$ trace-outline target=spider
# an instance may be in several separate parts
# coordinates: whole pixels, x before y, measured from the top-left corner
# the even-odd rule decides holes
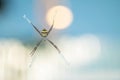
[[[24,15],[23,18],[27,20],[27,22],[31,24],[33,27],[39,34],[42,38],[36,45],[33,49],[30,54],[32,57],[35,53],[35,52],[41,43],[43,41],[47,41],[55,48],[65,61],[68,65],[68,62],[67,61],[61,53],[60,49],[50,40],[47,38],[47,37],[53,28],[54,24],[54,19],[52,25],[49,30],[45,29],[45,28],[41,30],[43,31],[39,31],[35,25],[25,16],[27,15]]]

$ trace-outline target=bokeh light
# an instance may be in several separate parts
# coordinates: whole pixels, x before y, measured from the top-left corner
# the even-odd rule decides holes
[[[72,22],[73,18],[73,15],[70,9],[64,6],[57,5],[59,6],[55,6],[49,9],[46,15],[46,19],[49,25],[51,26],[53,23],[53,19],[54,21],[54,28],[57,29],[63,29],[69,27],[69,26]]]

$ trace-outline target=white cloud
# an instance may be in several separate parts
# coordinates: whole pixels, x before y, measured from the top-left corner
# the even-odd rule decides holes
[[[54,48],[54,47],[46,42],[47,46],[43,48],[42,45],[40,47],[36,53],[35,57],[32,59],[34,59],[31,67],[27,69],[26,66],[28,63],[27,58],[28,60],[28,56],[27,53],[28,53],[32,50],[27,51],[25,50],[28,50],[28,47],[25,47],[20,41],[16,40],[4,40],[0,41],[0,59],[1,57],[0,64],[0,79],[2,80],[4,79],[3,75],[6,75],[9,79],[10,80],[16,80],[16,79],[21,76],[17,75],[20,71],[23,78],[20,79],[22,80],[26,79],[25,75],[26,77],[27,75],[27,80],[41,80],[39,79],[46,80],[91,80],[99,80],[103,79],[107,80],[114,79],[120,79],[119,74],[119,70],[118,72],[108,71],[110,72],[106,71],[90,72],[82,73],[78,71],[76,72],[74,72],[74,69],[78,66],[86,66],[98,59],[101,51],[101,47],[99,38],[93,35],[89,34],[85,35],[83,35],[79,37],[74,38],[72,37],[65,36],[58,39],[57,38],[55,44],[60,48],[61,52],[68,61],[69,61],[70,65],[71,66],[67,66],[64,62],[64,61],[58,53]],[[13,71],[17,74],[16,75],[12,74]],[[8,76],[8,70],[11,75],[9,75]],[[31,46],[31,50],[33,47],[35,46]],[[7,67],[7,72],[5,70]],[[52,40],[53,42],[55,41],[53,40]],[[11,70],[12,69],[13,69],[15,70]],[[39,57],[38,55],[39,53]],[[72,70],[73,72],[71,72]],[[14,77],[15,76],[17,77]]]
[[[71,64],[72,65],[76,66],[81,65],[81,66],[84,65],[88,64],[99,57],[101,49],[101,45],[98,37],[95,36],[90,34],[85,34],[87,35],[82,35],[81,37],[77,38],[66,37],[66,36],[62,38],[59,40],[58,45],[60,48],[63,55],[64,53],[64,55]]]
[[[33,72],[36,72],[34,73],[29,75],[31,75],[34,77],[30,80],[34,79],[35,80],[43,79],[41,80],[53,80],[55,76],[56,77],[60,75],[56,75],[54,74],[59,74],[59,72],[64,72],[64,69],[66,72],[66,68],[68,70],[69,68],[74,69],[73,67],[89,65],[91,62],[99,58],[101,47],[99,39],[95,36],[90,34],[84,35],[78,38],[74,38],[66,36],[64,37],[60,37],[62,38],[56,39],[55,45],[56,43],[59,48],[60,48],[61,52],[70,64],[70,66],[67,66],[65,63],[63,58],[58,54],[57,50],[55,50],[55,48],[50,45],[49,46],[47,42],[46,41],[47,47],[45,50],[39,50],[39,57],[37,57],[35,61],[33,63],[32,68]],[[46,58],[46,53],[47,54],[50,54],[48,55],[47,56]],[[35,78],[35,77],[40,77],[36,79]],[[39,76],[40,74],[41,76],[41,77]],[[65,75],[66,76],[68,73]],[[54,41],[53,39],[52,41]]]

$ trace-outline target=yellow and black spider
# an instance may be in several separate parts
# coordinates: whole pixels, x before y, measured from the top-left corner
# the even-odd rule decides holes
[[[36,45],[30,54],[32,56],[33,56],[39,45],[40,45],[43,40],[45,41],[46,40],[47,41],[55,47],[58,52],[63,58],[65,61],[66,62],[68,63],[64,57],[61,53],[61,52],[57,46],[50,40],[47,38],[47,37],[53,28],[54,24],[54,20],[53,19],[53,23],[49,30],[44,29],[46,28],[42,29],[42,31],[39,31],[35,25],[25,16],[27,15],[24,15],[23,18],[25,18],[28,22],[29,23],[32,25],[35,30],[39,33],[42,38]]]

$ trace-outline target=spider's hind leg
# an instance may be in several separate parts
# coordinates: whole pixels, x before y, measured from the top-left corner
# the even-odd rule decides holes
[[[32,57],[35,53],[40,44],[41,44],[42,40],[40,40],[40,42],[36,44],[36,45],[31,52],[30,54]]]
[[[69,64],[69,62],[65,59],[64,55],[62,55],[60,50],[53,42],[48,39],[46,40],[49,42],[55,47],[59,54],[63,59],[68,66]]]

